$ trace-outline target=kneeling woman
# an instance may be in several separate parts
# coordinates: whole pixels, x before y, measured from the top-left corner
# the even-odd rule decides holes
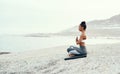
[[[86,32],[85,34],[86,28],[86,22],[84,21],[82,22],[81,22],[79,26],[79,30],[81,33],[80,37],[78,37],[80,38],[76,37],[76,44],[79,45],[79,48],[74,46],[70,46],[67,50],[67,52],[68,52],[70,57],[73,56],[80,56],[85,55],[86,57],[87,53],[85,45],[85,41],[87,37],[86,36]]]

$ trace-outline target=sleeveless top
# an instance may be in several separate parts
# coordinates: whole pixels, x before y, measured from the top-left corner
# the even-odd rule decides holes
[[[83,40],[80,42],[85,42],[87,40]],[[80,36],[78,36],[78,41],[80,38]]]

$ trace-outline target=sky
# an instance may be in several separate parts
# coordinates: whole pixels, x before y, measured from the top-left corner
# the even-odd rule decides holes
[[[18,34],[37,33],[55,33],[72,27],[78,25],[81,21],[85,21],[88,22],[94,20],[107,19],[111,17],[112,16],[120,14],[120,0],[0,0],[0,34]]]

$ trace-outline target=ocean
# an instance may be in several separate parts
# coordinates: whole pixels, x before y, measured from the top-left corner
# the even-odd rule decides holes
[[[0,52],[22,52],[32,50],[34,50],[48,48],[58,46],[68,45],[68,47],[71,45],[76,45],[75,42],[75,37],[73,36],[60,36],[44,37],[32,37],[16,36],[0,36]],[[112,43],[116,43],[120,42],[120,39],[114,38],[109,38],[97,37],[99,38],[94,38],[88,39],[86,40],[86,44],[95,44],[93,45],[97,44],[101,44]]]

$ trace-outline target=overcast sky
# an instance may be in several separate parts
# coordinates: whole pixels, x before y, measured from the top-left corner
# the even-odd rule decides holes
[[[72,27],[79,24],[82,20],[89,21],[99,19],[106,19],[114,15],[120,14],[120,0],[0,0],[0,34],[20,34],[31,33],[35,33],[58,32],[65,29]]]

